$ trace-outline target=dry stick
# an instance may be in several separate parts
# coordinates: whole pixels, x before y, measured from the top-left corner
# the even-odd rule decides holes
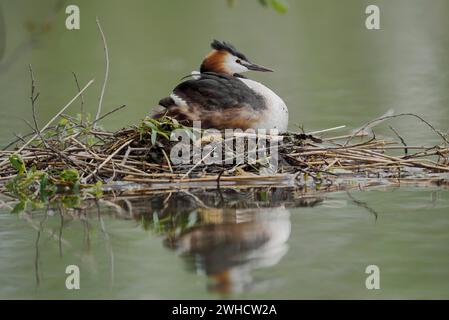
[[[323,171],[327,171],[332,167],[339,161],[340,161],[339,158],[335,158],[334,160],[323,169],[321,170]]]
[[[408,155],[408,150],[407,145],[405,141],[402,136],[398,133],[396,129],[395,129],[391,126],[388,127],[396,134],[396,135],[400,140],[401,142],[404,146],[405,147],[404,150],[405,155]]]
[[[89,133],[97,136],[107,136],[109,137],[114,136],[114,133],[108,132],[102,132],[90,130]]]
[[[205,155],[202,159],[193,166],[182,176],[181,180],[183,180],[187,177],[188,177],[191,172],[199,165],[208,157],[214,152],[217,147],[216,145],[212,150]]]
[[[111,114],[112,114],[124,108],[125,106],[126,108],[126,105],[122,105],[104,114],[94,121],[91,123],[94,125],[98,122]]]
[[[89,148],[79,141],[74,137],[70,137],[70,139],[80,146],[82,151],[86,151],[90,154],[95,158],[99,158],[100,157]]]
[[[314,147],[310,148],[306,147],[301,147],[299,148],[308,152],[311,151],[317,151],[326,152],[330,150],[336,150],[353,149],[359,147],[364,147],[368,145],[371,146],[379,144],[396,144],[396,142],[383,141],[374,141],[374,139],[371,139],[371,140],[363,142],[363,143],[354,144],[349,146],[342,146],[338,144],[337,145],[339,146],[335,147],[328,147],[322,146],[322,147],[315,145],[309,144]],[[294,155],[298,155],[300,154],[296,154]],[[303,154],[302,151],[301,154]],[[291,154],[292,155],[295,153]]]
[[[107,43],[98,17],[96,17],[96,22],[103,42],[105,57],[105,72],[104,79],[100,96],[99,103],[96,116],[95,118],[95,122],[98,121],[99,117],[100,117],[105,90],[108,78],[109,70],[109,60]],[[95,123],[93,128],[96,128],[96,123]]]
[[[36,114],[35,103],[37,100],[39,96],[39,94],[38,92],[35,96],[35,81],[33,71],[31,64],[29,64],[29,68],[31,80],[31,93],[30,97],[32,109],[32,115],[35,127],[35,130],[43,142],[44,142],[43,138],[41,136],[37,122]]]
[[[181,192],[186,194],[193,198],[199,206],[199,207],[207,209],[208,209],[212,208],[208,206],[201,200],[196,196],[187,190],[181,190]]]
[[[403,159],[385,154],[372,151],[368,150],[352,150],[352,154],[358,154],[362,156],[366,156],[366,154],[373,156],[377,156],[377,157],[395,161],[399,162],[405,160]]]
[[[78,97],[95,81],[92,79],[86,84],[80,92],[76,95],[58,112],[41,130],[42,131],[46,130],[52,122],[58,118]],[[32,138],[27,141],[23,146],[13,153],[13,155],[19,153],[38,137],[38,135],[34,134]],[[6,159],[0,163],[0,167],[2,166],[10,160]]]
[[[412,161],[413,161],[413,158],[416,158],[425,156],[429,156],[434,155],[439,153],[437,152],[444,153],[446,149],[433,151],[434,152],[426,152],[423,154],[417,153],[410,155],[402,157],[395,157],[388,155],[380,153],[373,151],[378,149],[365,150],[367,149],[359,149],[357,150],[351,150],[352,153],[362,154],[364,153],[377,156],[383,158],[385,158],[400,162],[403,162],[408,159]],[[401,148],[407,148],[407,146],[405,146]],[[435,163],[433,163],[437,165],[439,164]]]
[[[424,166],[427,168],[447,171],[449,168],[439,166],[439,164],[427,159],[424,159],[420,161],[413,159],[414,155],[408,157],[408,159],[396,157],[368,150],[351,150],[351,152],[339,151],[335,151],[334,154],[339,154],[341,158],[347,160],[349,159],[354,160],[358,160],[364,162],[374,162],[373,166],[379,166],[386,163],[391,165],[393,164],[404,165],[413,164],[416,166]],[[428,165],[422,162],[427,162],[432,163],[432,165]],[[327,154],[328,157],[333,157],[333,154]],[[383,158],[387,159],[389,160],[384,160]]]
[[[366,210],[374,215],[375,219],[376,222],[378,218],[378,214],[377,211],[370,207],[368,205],[366,202],[360,201],[353,197],[353,195],[348,191],[346,191],[346,192],[348,196],[355,205],[365,208]]]
[[[393,146],[375,147],[369,149],[374,150],[392,150],[415,149],[421,150],[426,149],[428,150],[436,148],[438,146],[410,146],[406,145],[408,146]],[[363,150],[365,149],[361,149],[359,150]]]
[[[27,134],[22,137],[17,134],[13,132],[13,134],[16,138],[17,139],[11,142],[7,145],[2,148],[2,151],[7,151],[8,148],[14,144],[20,141],[24,143],[27,142],[23,139],[35,133],[33,132]]]
[[[349,134],[350,135],[345,135],[339,136],[328,138],[323,138],[322,140],[325,142],[331,142],[337,140],[346,139],[350,137],[353,137],[353,135]],[[356,135],[359,137],[363,137],[369,135],[363,132],[361,132]]]
[[[173,168],[172,170],[171,162],[164,149],[162,148],[161,150],[167,162],[171,173],[173,173]]]
[[[130,153],[132,149],[131,147],[128,147],[127,151],[126,151],[121,163],[122,164],[124,165],[128,159]]]
[[[418,152],[411,155],[409,156],[415,158],[433,156],[431,155],[436,155],[440,154],[449,153],[449,148],[441,149],[441,150],[439,149],[432,151],[431,150],[435,148],[424,148],[427,149],[423,152]],[[429,152],[430,150],[432,152]]]
[[[48,145],[44,139],[43,138],[40,131],[39,131],[36,120],[34,120],[36,127],[33,126],[28,120],[24,119],[23,120],[28,127],[36,134],[37,134],[39,138],[47,149],[50,149]],[[34,113],[34,107],[32,111],[33,115],[33,118],[36,119],[36,117]]]
[[[356,160],[364,162],[387,163],[404,162],[404,160],[399,158],[386,155],[368,151],[363,152],[359,152],[356,150],[351,150],[351,152],[335,152],[338,153],[339,157],[349,159]]]
[[[88,175],[85,179],[86,182],[95,174],[107,163],[120,151],[125,147],[129,145],[134,140],[129,140],[126,142],[121,146],[117,149],[102,162],[92,173]]]
[[[127,169],[135,171],[141,173],[145,173],[145,172],[138,169],[137,168],[126,165],[120,163],[119,159],[115,159],[116,163],[115,164]],[[145,165],[149,167],[164,168],[162,165],[154,163],[145,163]],[[92,159],[92,156],[85,154],[78,154],[77,157],[82,158],[90,160]],[[141,165],[142,163],[141,161],[137,161],[129,160],[126,162],[132,164],[137,165]],[[106,159],[106,156],[102,155],[97,157],[96,160],[101,160]]]
[[[76,166],[77,162],[79,165],[80,161],[77,159],[74,160],[64,154],[64,152],[57,149],[56,149],[47,143],[47,142],[43,137],[37,125],[37,121],[35,120],[36,129],[34,129],[32,125],[26,120],[25,119],[25,123],[33,130],[35,130],[36,134],[38,135],[44,146],[47,149],[55,154],[59,155],[62,163],[62,159],[66,160],[73,165]],[[34,108],[33,110],[33,118],[36,119],[36,117],[34,113]],[[39,156],[38,155],[35,155],[31,158],[35,158]],[[84,169],[82,169],[80,164],[79,168],[83,170],[84,172]],[[23,156],[22,159],[24,159]]]
[[[81,98],[80,116],[80,122],[82,126],[83,124],[84,106],[84,98],[82,94],[81,94],[80,98]],[[72,72],[73,75],[75,80],[78,91],[79,93],[80,89],[80,88],[77,76],[76,76],[75,72]]]
[[[350,136],[347,140],[344,145],[345,146],[360,132],[361,132],[366,128],[370,126],[370,125],[379,121],[383,121],[383,120],[395,118],[403,116],[409,116],[414,117],[418,119],[423,122],[445,141],[446,144],[449,144],[449,140],[442,134],[437,130],[436,131],[435,127],[421,117],[415,114],[411,113],[401,113],[403,114],[394,115],[390,115],[378,118],[375,119],[368,122]]]
[[[150,174],[148,173],[143,173],[133,172],[122,170],[117,169],[113,170],[113,169],[107,167],[103,167],[103,170],[110,172],[114,172],[115,171],[116,173],[130,176],[141,177],[149,177],[147,178],[156,177],[163,177],[172,179],[173,178],[179,178],[181,174],[169,173],[154,173]],[[115,165],[119,165],[116,162]],[[2,179],[1,177],[0,180]]]
[[[322,130],[310,132],[306,133],[309,135],[314,135],[327,132],[337,130],[342,129],[346,127],[346,125],[343,125],[335,127]]]
[[[62,156],[61,152],[50,147],[42,135],[37,122],[36,110],[36,106],[35,104],[39,96],[39,93],[35,94],[35,87],[36,89],[33,70],[31,64],[29,64],[30,75],[31,79],[31,95],[30,97],[32,109],[32,116],[34,124],[34,129],[26,120],[26,123],[30,126],[32,130],[34,130],[46,148],[51,150],[56,153]]]

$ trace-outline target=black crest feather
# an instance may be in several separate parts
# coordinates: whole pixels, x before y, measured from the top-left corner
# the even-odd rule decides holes
[[[223,50],[228,52],[235,56],[243,60],[249,61],[248,60],[245,55],[236,50],[236,48],[231,44],[223,41],[223,42],[217,40],[213,40],[212,44],[211,42],[211,47],[216,50]]]

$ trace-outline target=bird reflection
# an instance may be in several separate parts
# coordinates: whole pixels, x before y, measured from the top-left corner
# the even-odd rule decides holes
[[[256,281],[252,275],[253,270],[272,267],[279,263],[288,251],[288,242],[291,232],[290,210],[286,207],[312,206],[320,202],[317,198],[295,199],[292,193],[281,190],[272,189],[258,192],[217,194],[216,192],[182,193],[171,194],[163,198],[154,199],[150,203],[132,203],[134,212],[139,208],[138,212],[144,211],[144,223],[154,231],[164,236],[164,244],[179,254],[193,272],[206,274],[209,280],[208,290],[222,294],[239,293],[252,290],[264,281]]]
[[[200,209],[201,220],[207,224],[197,226],[186,231],[168,244],[196,265],[196,268],[204,272],[212,281],[209,290],[222,293],[239,292],[249,290],[254,282],[250,272],[255,269],[271,267],[277,264],[287,252],[288,248],[287,243],[291,230],[290,213],[285,207],[265,208],[239,210],[215,209]]]

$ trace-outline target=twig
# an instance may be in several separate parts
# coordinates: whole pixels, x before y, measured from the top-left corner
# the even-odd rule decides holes
[[[366,202],[358,201],[360,200],[355,199],[349,191],[346,192],[348,196],[354,204],[360,207],[362,207],[366,209],[366,210],[374,215],[375,219],[376,222],[378,218],[378,214],[377,211],[376,211],[370,207],[368,205]]]
[[[95,81],[92,79],[86,84],[80,92],[76,95],[58,112],[41,130],[42,131],[46,130],[50,124],[60,116],[77,98]],[[27,141],[24,145],[16,151],[15,150],[14,154],[18,154],[39,136],[36,133],[32,138]],[[0,167],[1,166],[8,162],[9,160],[10,159],[6,159],[0,163]]]
[[[44,145],[48,148],[48,145],[42,135],[38,125],[36,113],[36,102],[39,96],[39,92],[35,94],[35,90],[36,86],[35,85],[35,81],[33,71],[31,64],[29,64],[30,75],[31,79],[31,96],[30,96],[32,111],[32,116],[34,124],[34,130],[31,126],[32,131],[33,129]]]
[[[99,118],[92,122],[93,126],[94,125],[98,122],[111,114],[112,114],[124,108],[125,106],[126,108],[126,105],[122,105],[114,109],[99,117]]]
[[[171,162],[164,149],[161,149],[164,156],[166,160],[169,167],[171,173],[173,173],[173,168],[172,170]]]
[[[310,132],[306,134],[310,135],[315,135],[321,133],[323,133],[336,130],[342,129],[346,127],[346,125],[343,125],[335,127],[322,130]]]
[[[404,150],[405,155],[408,155],[408,150],[407,145],[405,141],[401,135],[391,126],[388,127],[395,133],[395,134],[400,140],[401,142],[404,146],[405,147]]]
[[[14,136],[18,139],[14,140],[11,144],[9,144],[5,147],[4,148],[2,151],[7,151],[5,150],[11,146],[11,145],[20,141],[24,143],[26,142],[23,137],[19,136],[18,134],[14,134]],[[35,132],[31,133],[32,134]]]
[[[107,43],[99,20],[97,16],[96,18],[96,22],[103,42],[105,58],[105,72],[104,79],[100,96],[99,101],[98,107],[95,119],[95,123],[94,128],[96,128],[96,123],[98,120],[100,116],[102,108],[103,99],[107,82],[108,78],[109,70],[109,59]]]
[[[384,117],[377,118],[368,122],[350,136],[347,140],[344,145],[346,146],[357,134],[374,123],[385,120],[404,116],[409,116],[414,117],[418,119],[424,123],[443,139],[446,144],[449,144],[449,142],[445,136],[442,133],[435,129],[435,127],[421,117],[415,114],[411,113],[403,113],[401,114],[384,116]]]
[[[84,106],[84,98],[82,93],[80,97],[81,99],[80,116],[80,122],[82,126],[83,124]],[[72,72],[73,75],[75,80],[78,91],[79,93],[81,88],[80,88],[77,76],[76,76],[75,72]]]
[[[29,64],[29,68],[31,80],[31,93],[30,98],[32,110],[32,116],[34,124],[34,130],[32,126],[31,128],[33,129],[44,145],[48,147],[48,146],[42,135],[38,125],[36,113],[36,108],[35,104],[39,96],[39,92],[35,94],[35,90],[36,86],[35,85],[35,81],[33,71],[31,64]]]
[[[193,166],[185,173],[181,179],[182,180],[187,177],[188,177],[191,172],[198,166],[202,163],[214,152],[217,147],[216,145],[215,147],[211,149],[211,151],[206,154],[202,159]]]
[[[129,140],[126,142],[121,146],[117,149],[102,162],[92,173],[88,175],[85,179],[86,182],[94,175],[107,163],[119,152],[124,148],[130,144],[134,140]]]

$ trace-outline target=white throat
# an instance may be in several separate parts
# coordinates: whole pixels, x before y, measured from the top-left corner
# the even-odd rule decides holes
[[[227,71],[231,74],[239,73],[243,73],[248,71],[248,68],[236,62],[236,61],[238,58],[230,54],[226,56],[224,61],[224,65]]]

